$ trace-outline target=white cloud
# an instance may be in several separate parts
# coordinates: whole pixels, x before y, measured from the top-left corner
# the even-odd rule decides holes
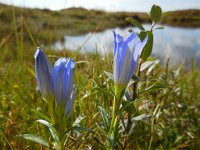
[[[53,10],[57,10],[70,7],[83,7],[89,9],[100,9],[108,11],[143,11],[148,12],[153,4],[156,4],[161,6],[163,10],[174,10],[178,9],[195,8],[200,8],[200,0],[149,0],[50,0],[0,0],[0,2],[8,4],[13,4],[17,6],[39,8],[48,8]]]

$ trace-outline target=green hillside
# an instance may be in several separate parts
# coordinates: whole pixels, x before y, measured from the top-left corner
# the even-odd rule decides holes
[[[83,34],[89,32],[94,32],[101,31],[108,28],[120,27],[124,27],[130,25],[124,21],[127,17],[132,17],[142,23],[150,23],[150,19],[146,13],[138,13],[140,12],[131,13],[123,12],[111,13],[95,10],[88,10],[81,8],[74,8],[66,9],[58,11],[51,11],[46,9],[42,10],[38,9],[32,9],[15,7],[1,4],[0,7],[0,22],[1,26],[0,31],[0,38],[4,38],[14,31],[18,28],[23,27],[25,22],[29,29],[37,41],[41,43],[48,43],[57,40],[62,39],[64,35],[68,35]],[[200,27],[200,10],[186,10],[182,11],[176,11],[166,16],[162,19],[161,23],[170,25],[174,26],[189,27]]]

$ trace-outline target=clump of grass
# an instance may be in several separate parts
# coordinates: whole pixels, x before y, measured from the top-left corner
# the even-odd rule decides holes
[[[192,149],[196,149],[199,142],[199,105],[199,92],[200,82],[198,77],[200,73],[198,69],[194,68],[189,71],[185,70],[184,67],[180,68],[171,69],[166,73],[162,66],[158,66],[144,82],[139,82],[139,91],[144,91],[138,95],[138,99],[134,104],[132,109],[138,108],[137,114],[149,114],[155,116],[151,119],[140,122],[136,122],[136,126],[132,135],[132,139],[129,143],[127,148],[144,149],[148,148],[150,140],[153,147],[163,149],[181,148]],[[24,140],[16,136],[23,133],[31,133],[45,136],[43,133],[48,131],[35,123],[38,117],[34,112],[38,111],[48,116],[47,109],[44,102],[40,99],[40,94],[36,87],[36,83],[34,69],[34,62],[33,57],[27,57],[22,61],[9,61],[0,67],[0,75],[1,79],[0,87],[1,111],[0,109],[1,123],[0,127],[2,135],[0,139],[2,147],[6,149],[10,148],[15,149],[17,148],[24,149],[30,148],[35,149],[42,146]],[[71,141],[71,148],[86,148],[88,145],[94,149],[102,147],[96,143],[97,139],[105,142],[105,137],[103,137],[96,127],[95,123],[101,122],[98,112],[98,106],[102,106],[108,111],[113,98],[105,93],[108,88],[112,88],[112,83],[101,70],[111,71],[111,57],[104,59],[97,55],[88,54],[86,57],[66,51],[56,52],[50,51],[46,51],[51,58],[49,59],[53,62],[57,58],[61,56],[70,56],[77,61],[76,80],[77,88],[73,113],[74,120],[81,115],[85,118],[80,123],[80,125],[94,130],[95,135],[87,132],[81,132],[81,138],[75,134],[71,135],[76,139]],[[146,71],[141,73],[141,78],[145,77]],[[83,137],[84,141],[81,140]],[[31,56],[33,55],[29,52]]]

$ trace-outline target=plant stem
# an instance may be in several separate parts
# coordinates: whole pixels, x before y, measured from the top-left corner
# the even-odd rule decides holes
[[[122,87],[121,89],[120,86],[116,85],[115,88],[115,96],[113,102],[112,117],[111,123],[110,125],[109,136],[115,138],[113,139],[115,144],[116,145],[117,145],[118,129],[118,124],[119,120],[118,117],[120,108],[121,100],[121,95],[123,91]],[[109,144],[109,140],[108,142],[108,149],[113,149],[112,145]]]
[[[131,118],[131,114],[129,112],[127,115],[128,122],[127,125],[125,129],[125,134],[128,134],[132,124]],[[137,97],[137,82],[134,82],[133,85],[133,90],[132,101],[136,101],[135,100]],[[142,62],[143,62],[142,59],[139,59],[139,63],[138,68],[137,76],[140,77],[140,70]],[[128,143],[128,139],[129,140],[127,136],[124,141],[124,142],[125,149]]]
[[[167,80],[168,76],[169,61],[171,59],[168,58],[167,60],[165,74],[166,72],[165,76],[165,80]]]

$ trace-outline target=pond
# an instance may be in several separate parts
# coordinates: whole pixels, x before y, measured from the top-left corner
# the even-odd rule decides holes
[[[189,64],[191,59],[195,60],[196,64],[200,64],[200,28],[180,28],[176,27],[164,26],[164,29],[160,30],[154,30],[154,43],[152,55],[159,58],[162,62],[166,62],[167,59],[170,58],[170,64],[179,64],[183,62]],[[131,29],[137,32],[137,28],[127,27],[125,28],[120,28],[108,29],[102,32],[90,33],[82,35],[70,36],[64,36],[64,42],[59,41],[54,44],[54,48],[58,49],[62,49],[64,48],[72,50],[76,50],[78,49],[82,52],[95,52],[96,50],[103,55],[108,53],[112,53],[113,49],[113,36],[112,29],[123,36],[125,36],[129,34],[128,30]],[[149,29],[151,27],[148,25],[144,25],[145,29]]]

